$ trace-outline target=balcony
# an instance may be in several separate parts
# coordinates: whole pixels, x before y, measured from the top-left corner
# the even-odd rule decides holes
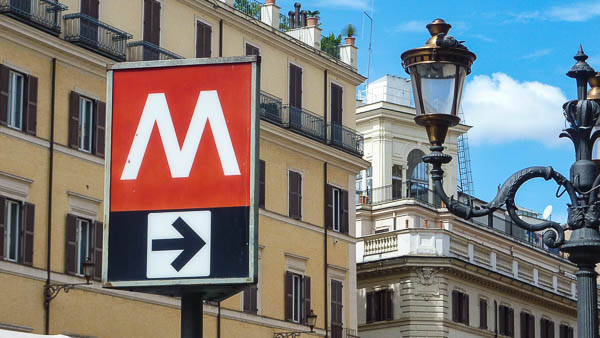
[[[128,43],[127,48],[127,61],[141,61],[162,60],[183,59],[183,57],[146,41],[140,40],[142,41],[137,41]]]
[[[300,134],[319,141],[323,141],[325,137],[325,126],[323,118],[305,109],[287,105],[283,106],[284,126],[289,128]]]
[[[127,50],[127,40],[133,36],[104,23],[83,13],[69,14],[64,16],[65,24],[65,30],[64,39],[78,45],[112,59],[116,61],[125,61]]]
[[[356,191],[356,197],[355,201],[357,205],[361,204],[366,205],[373,205],[385,203],[402,200],[414,200],[433,208],[439,208],[443,207],[443,203],[433,190],[430,190],[421,183],[413,182],[409,180],[407,182],[408,188],[403,196],[401,186],[397,185],[389,185],[372,189],[368,189],[364,191]]]
[[[344,150],[352,153],[361,157],[362,157],[363,153],[363,147],[364,139],[362,135],[357,132],[342,125],[334,123],[330,123],[332,124],[328,124],[328,137],[329,143]]]
[[[260,98],[260,117],[265,120],[278,125],[283,125],[282,112],[282,103],[281,99],[261,91]]]
[[[45,31],[56,36],[60,35],[61,29],[61,12],[68,9],[68,7],[54,0],[0,0],[0,13],[7,15],[37,28]]]

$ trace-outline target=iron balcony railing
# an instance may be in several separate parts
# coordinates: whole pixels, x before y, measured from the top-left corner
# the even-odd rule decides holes
[[[332,123],[328,125],[328,139],[329,143],[342,149],[350,152],[361,157],[362,157],[363,153],[363,148],[364,140],[363,136],[356,131],[336,123]]]
[[[404,195],[402,195],[402,189],[397,185],[391,185],[370,189],[363,191],[356,191],[356,197],[355,202],[357,205],[361,204],[372,205],[390,202],[405,199],[413,199],[436,208],[440,208],[444,205],[441,200],[434,191],[429,189],[421,183],[415,182],[407,181],[407,188]]]
[[[323,141],[325,137],[325,126],[323,118],[315,114],[304,109],[288,105],[283,105],[283,126],[293,130],[308,137],[321,141]]]
[[[54,0],[0,0],[0,12],[28,24],[57,36],[61,33],[61,12],[67,10],[68,7]]]
[[[137,41],[128,43],[127,47],[127,61],[143,61],[160,60],[183,59],[183,57],[149,42],[141,40],[142,41]]]
[[[283,125],[282,110],[282,100],[274,96],[268,94],[264,92],[261,92],[260,97],[260,116],[265,120],[279,125]]]
[[[68,14],[64,16],[65,24],[65,30],[64,39],[103,55],[117,61],[125,61],[127,50],[127,40],[132,38],[132,35],[104,23],[83,13]]]

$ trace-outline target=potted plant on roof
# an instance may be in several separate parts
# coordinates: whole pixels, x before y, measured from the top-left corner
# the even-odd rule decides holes
[[[265,3],[265,4],[270,5],[274,5],[276,2],[276,0],[266,0]]]
[[[319,15],[320,13],[318,10],[314,11],[309,11],[311,10],[307,11],[307,26],[310,27],[314,26],[318,26]]]
[[[342,34],[346,36],[345,41],[346,45],[355,45],[355,33],[356,33],[354,25],[351,24],[351,23],[344,27]]]

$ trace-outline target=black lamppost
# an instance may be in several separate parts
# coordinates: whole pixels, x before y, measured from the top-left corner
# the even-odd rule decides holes
[[[404,68],[411,77],[416,113],[415,122],[426,128],[431,147],[431,153],[423,157],[423,161],[432,165],[431,175],[435,191],[453,215],[466,219],[488,215],[504,205],[511,218],[519,227],[532,232],[544,230],[543,241],[548,247],[557,248],[567,254],[570,261],[577,265],[578,315],[578,338],[598,338],[597,284],[595,266],[600,260],[600,171],[592,159],[593,144],[600,136],[600,130],[594,130],[600,113],[600,76],[585,62],[587,58],[581,47],[575,57],[576,63],[566,75],[577,80],[578,99],[563,104],[564,115],[570,126],[559,135],[571,139],[575,147],[576,161],[571,166],[569,179],[549,167],[529,167],[516,172],[503,184],[495,198],[489,204],[479,207],[472,207],[447,196],[443,189],[442,179],[443,175],[442,165],[450,162],[452,157],[443,153],[443,144],[449,127],[457,125],[460,119],[457,115],[465,79],[476,56],[457,40],[447,35],[451,26],[441,19],[437,19],[426,26],[432,36],[423,47],[406,51],[401,56]],[[563,225],[550,221],[534,224],[527,223],[518,216],[514,200],[517,190],[527,181],[534,178],[553,179],[569,196],[567,225]],[[564,230],[571,230],[571,238],[565,242]],[[587,90],[588,80],[592,85],[589,100]]]

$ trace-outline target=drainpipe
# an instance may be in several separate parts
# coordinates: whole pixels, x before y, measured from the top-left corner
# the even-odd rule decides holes
[[[223,45],[223,19],[220,19],[219,24],[219,57],[222,57]]]
[[[324,320],[325,338],[329,337],[328,336],[328,301],[327,297],[328,285],[327,274],[328,270],[327,249],[327,238],[328,234],[326,220],[327,204],[326,200],[327,192],[327,161],[324,164],[324,201],[325,199],[324,208],[324,269]]]
[[[51,93],[50,140],[49,153],[49,164],[48,187],[48,195],[47,240],[47,274],[46,285],[51,284],[51,240],[52,206],[53,176],[53,166],[54,144],[54,133],[55,111],[55,99],[56,77],[56,58],[52,58],[52,71],[51,82],[52,80]],[[50,306],[44,302],[45,318],[45,334],[49,335],[50,315]]]
[[[221,336],[221,303],[222,302],[218,301],[217,306],[218,306],[217,321],[217,338],[220,338]]]
[[[328,94],[327,87],[327,82],[328,72],[326,68],[324,71],[324,106],[323,110],[324,124],[324,128],[325,130],[323,140],[324,143],[327,143],[327,120],[327,98]]]

